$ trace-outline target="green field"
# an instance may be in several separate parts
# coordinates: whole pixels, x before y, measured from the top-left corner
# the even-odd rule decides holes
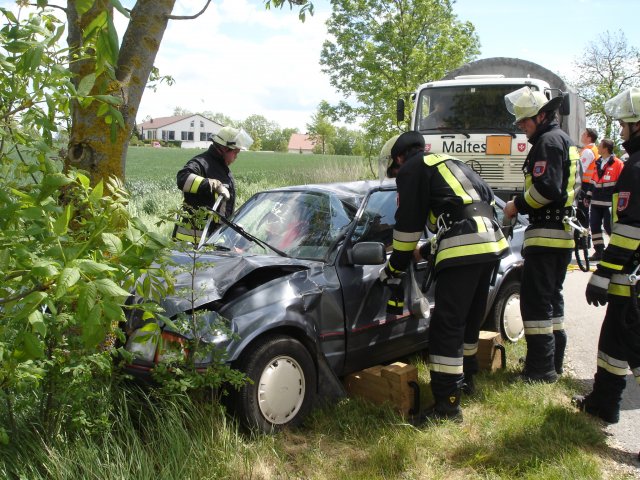
[[[330,169],[335,169],[349,176],[343,180],[353,179],[350,170],[354,167],[358,170],[352,173],[359,175],[364,174],[373,179],[373,175],[368,163],[360,157],[350,157],[331,155],[302,155],[298,154],[244,151],[240,153],[236,162],[232,165],[231,169],[238,180],[254,182],[266,179],[273,182],[275,186],[287,184],[308,183],[304,180],[322,181],[325,175],[329,181],[334,181],[331,174],[323,174],[317,170]],[[127,180],[175,180],[175,174],[191,158],[205,150],[194,149],[129,147],[127,157],[126,174]]]
[[[368,161],[360,157],[354,157],[323,155],[306,155],[282,153],[252,152],[240,152],[237,160],[232,164],[231,169],[236,181],[237,198],[236,208],[254,194],[260,191],[281,186],[369,179],[374,178],[373,170],[377,165],[370,166]],[[130,147],[128,151],[126,170],[126,184],[131,193],[130,211],[133,215],[138,216],[152,229],[168,235],[173,225],[164,224],[157,226],[160,216],[176,209],[181,203],[182,195],[176,184],[176,173],[185,165],[188,160],[204,150],[169,148]]]

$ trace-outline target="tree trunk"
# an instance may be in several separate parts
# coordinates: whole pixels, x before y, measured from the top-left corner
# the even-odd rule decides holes
[[[66,166],[73,166],[88,172],[93,184],[112,175],[124,180],[126,157],[129,139],[134,126],[143,93],[171,13],[176,0],[138,0],[132,10],[129,23],[121,44],[115,71],[115,81],[104,74],[96,79],[94,89],[90,94],[109,94],[123,99],[119,108],[125,123],[125,129],[118,128],[115,142],[111,138],[111,129],[97,113],[100,103],[95,101],[85,108],[76,102],[72,107],[71,130],[69,136],[68,152],[65,161]],[[91,10],[80,17],[77,14],[74,0],[68,1],[67,15],[69,32],[68,43],[72,50],[82,46],[84,28],[101,12],[107,11],[110,16],[114,12],[109,0],[97,0]],[[70,64],[70,68],[76,76],[76,86],[85,75],[95,72],[95,63],[91,61],[83,61]]]

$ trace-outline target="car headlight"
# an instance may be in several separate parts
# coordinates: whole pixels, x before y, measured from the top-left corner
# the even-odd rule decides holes
[[[155,356],[161,333],[160,327],[155,322],[151,322],[136,330],[129,335],[126,344],[125,349],[134,355],[135,358],[143,360],[147,362],[152,362],[155,360]]]

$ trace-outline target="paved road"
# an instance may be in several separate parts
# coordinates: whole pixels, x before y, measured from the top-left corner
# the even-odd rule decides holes
[[[565,309],[565,326],[568,336],[567,358],[568,370],[585,385],[585,393],[590,392],[596,367],[597,345],[600,328],[607,307],[594,307],[586,303],[584,292],[591,273],[584,273],[578,270],[568,272],[564,287]],[[625,453],[623,457],[628,459],[627,463],[636,467],[638,478],[640,478],[640,462],[636,459],[640,448],[640,389],[632,374],[629,372],[623,398],[620,420],[618,424],[606,426],[605,431],[610,437],[609,445],[613,448]],[[627,455],[633,455],[632,459]]]

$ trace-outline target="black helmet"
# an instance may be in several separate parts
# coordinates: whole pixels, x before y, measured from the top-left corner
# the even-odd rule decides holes
[[[398,156],[407,152],[410,148],[415,146],[420,148],[420,149],[424,150],[425,144],[424,137],[419,132],[415,131],[409,131],[400,135],[391,149],[391,157],[394,161]]]

